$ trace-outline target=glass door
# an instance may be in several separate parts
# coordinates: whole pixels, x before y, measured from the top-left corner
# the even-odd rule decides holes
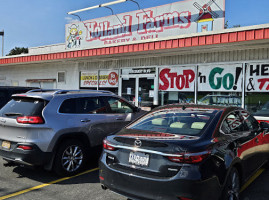
[[[123,78],[122,81],[122,94],[121,96],[129,101],[130,103],[135,104],[135,99],[136,83],[136,78]]]
[[[154,90],[154,78],[152,77],[149,77],[145,78],[139,78],[138,95],[138,103],[139,107],[151,107],[153,106]]]

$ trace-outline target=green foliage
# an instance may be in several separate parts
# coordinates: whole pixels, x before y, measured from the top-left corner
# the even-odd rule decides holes
[[[8,55],[7,53],[7,56],[14,55],[20,55],[18,54],[28,53],[28,48],[20,47],[16,47],[12,49],[11,49],[9,53]]]
[[[228,29],[229,27],[228,20],[226,20],[224,25],[224,29]],[[235,25],[233,25],[232,28],[237,28],[242,26],[239,24]]]

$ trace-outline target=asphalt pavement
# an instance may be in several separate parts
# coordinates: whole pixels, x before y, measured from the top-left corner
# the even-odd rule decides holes
[[[48,172],[42,169],[33,169],[22,167],[3,167],[4,160],[0,159],[0,200],[8,199],[29,200],[53,200],[57,199],[66,200],[83,200],[87,199],[94,200],[125,200],[127,199],[108,190],[105,191],[101,189],[98,176],[98,168],[97,161],[93,161],[83,173],[73,177],[66,177],[62,178],[58,177],[52,172]],[[240,200],[269,200],[269,169],[266,168],[260,172],[254,180],[249,182],[247,187],[241,194]]]

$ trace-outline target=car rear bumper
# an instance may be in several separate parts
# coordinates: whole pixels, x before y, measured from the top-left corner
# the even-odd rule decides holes
[[[132,199],[159,200],[179,200],[183,197],[192,200],[217,200],[220,196],[221,192],[221,188],[217,178],[213,177],[209,179],[201,181],[202,180],[188,180],[180,179],[176,177],[159,179],[152,179],[144,177],[133,175],[130,170],[130,174],[118,171],[111,168],[106,164],[104,159],[101,159],[100,164],[100,181],[103,186],[103,188],[107,188],[117,193]]]
[[[21,144],[17,144],[16,147],[9,150],[5,149],[0,146],[0,156],[4,157],[2,158],[8,161],[13,162],[20,164],[32,166],[37,166],[44,165],[48,163],[52,157],[52,153],[49,153],[41,151],[36,145],[32,144],[22,144],[24,145],[30,145],[32,148],[32,150],[24,150],[16,148],[18,145],[22,145]]]

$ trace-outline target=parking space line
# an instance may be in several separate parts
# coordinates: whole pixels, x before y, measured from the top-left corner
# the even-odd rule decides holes
[[[244,191],[251,183],[263,173],[265,169],[263,168],[260,169],[246,182],[242,187],[240,191],[240,193]]]
[[[0,197],[0,200],[2,200],[17,196],[28,192],[42,188],[53,184],[61,182],[67,180],[83,175],[89,173],[93,172],[98,170],[100,168],[93,168],[95,169],[88,170],[73,176],[67,177],[66,177],[52,181],[44,184],[40,185],[30,188],[16,192],[5,196]]]

